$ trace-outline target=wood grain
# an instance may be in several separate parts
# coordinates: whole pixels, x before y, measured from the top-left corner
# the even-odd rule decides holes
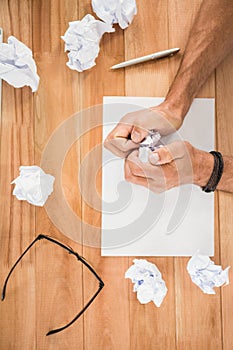
[[[215,296],[204,295],[191,281],[186,271],[187,258],[146,258],[156,264],[161,271],[168,287],[168,293],[161,307],[157,308],[151,303],[147,305],[139,304],[130,282],[124,279],[124,274],[133,258],[123,257],[101,257],[99,245],[101,221],[101,183],[102,99],[104,95],[165,96],[179,65],[190,28],[202,0],[138,0],[138,13],[130,27],[123,31],[116,25],[114,34],[105,34],[101,42],[101,49],[94,68],[82,73],[72,71],[66,66],[67,56],[64,52],[64,44],[61,38],[68,26],[68,22],[79,19],[91,12],[91,1],[39,0],[1,0],[0,11],[0,25],[4,30],[4,40],[10,35],[14,35],[32,48],[41,79],[38,91],[32,95],[30,88],[15,89],[3,82],[3,105],[1,125],[0,182],[0,281],[1,286],[12,264],[37,234],[44,233],[54,237],[67,244],[84,256],[93,266],[105,282],[105,288],[84,315],[71,327],[62,333],[48,337],[44,336],[48,331],[69,322],[99,286],[91,274],[76,260],[57,246],[45,241],[39,242],[23,260],[10,279],[5,302],[0,303],[0,349],[29,350],[79,349],[88,350],[133,350],[142,349],[149,350],[232,349],[233,337],[232,329],[233,315],[232,311],[233,289],[232,284],[217,291]],[[13,197],[10,183],[18,174],[19,165],[40,165],[43,152],[47,143],[60,125],[68,120],[74,113],[78,113],[77,136],[84,129],[90,129],[68,149],[60,172],[63,192],[71,211],[83,221],[76,226],[81,238],[78,242],[63,235],[58,222],[50,220],[44,208],[36,208]],[[224,154],[233,155],[232,128],[232,103],[233,55],[231,54],[210,78],[201,91],[199,97],[216,97],[216,125],[217,135],[216,146]],[[233,265],[232,229],[233,225],[231,212],[233,207],[232,194],[218,193],[215,199],[215,252],[214,261],[225,266]],[[172,58],[115,71],[108,70],[112,65],[134,57],[177,46],[181,48],[181,53]],[[60,147],[73,131],[66,129],[60,141]],[[88,225],[95,230],[89,232]]]
[[[232,104],[233,106],[232,97],[233,90],[231,82],[233,75],[232,63],[233,61],[233,56],[231,53],[226,60],[221,64],[217,70],[216,78],[217,82],[216,86],[217,108],[218,145],[218,150],[225,155],[233,155],[233,146],[232,137],[233,133],[232,118]],[[219,204],[220,236],[220,261],[223,267],[232,266],[233,262],[233,253],[232,232],[233,222],[232,213],[233,199],[231,194],[220,192],[219,195]],[[229,350],[232,348],[233,338],[231,327],[233,320],[232,306],[233,300],[233,288],[232,283],[224,289],[223,287],[221,291],[222,301],[222,333],[223,350]],[[232,280],[232,270],[230,268],[229,276],[231,282]]]
[[[175,349],[175,312],[174,295],[173,258],[145,258],[156,265],[162,273],[168,289],[168,293],[163,304],[158,308],[152,303],[145,305],[139,304],[134,293],[130,292],[131,349],[141,349],[142,347],[146,349]],[[139,7],[138,10],[141,15],[135,18],[134,25],[128,28],[125,35],[125,47],[126,59],[141,56],[168,48],[168,25],[167,12],[168,6],[167,1],[160,1],[156,2],[151,1],[148,7],[142,2],[138,3]],[[168,89],[169,73],[168,67],[169,63],[168,58],[160,61],[144,64],[126,69],[126,95],[131,96],[165,96]],[[129,264],[132,265],[132,259],[129,259]],[[132,290],[132,283],[129,288]],[[158,33],[163,33],[163,35],[158,35]],[[163,21],[159,20],[163,17]]]
[[[84,317],[85,321],[84,335],[85,339],[85,349],[95,350],[100,349],[129,349],[130,340],[129,327],[129,310],[128,289],[126,281],[124,279],[124,273],[127,268],[127,258],[111,258],[101,257],[99,248],[84,245],[83,250],[84,255],[96,268],[103,279],[105,286],[98,299],[86,313]],[[116,63],[124,59],[124,52],[123,31],[116,27],[116,33],[112,34],[105,34],[101,42],[101,51],[97,60],[97,66],[91,70],[83,73],[80,78],[80,82],[82,87],[81,104],[83,109],[96,105],[102,104],[104,95],[124,95],[124,75],[122,71],[116,72],[110,71],[110,67]],[[94,146],[101,145],[102,139],[102,135],[101,128],[94,128],[82,139],[81,148],[82,160],[85,158]],[[83,220],[96,228],[96,231],[100,239],[101,212],[93,209],[85,203],[85,198],[83,198],[82,213]],[[83,126],[87,123],[93,118],[101,125],[102,123],[102,110],[100,105],[94,115],[86,111],[86,116],[83,120]],[[93,174],[90,164],[86,170],[81,184],[83,188],[88,187],[89,183],[95,181],[95,173]],[[82,5],[80,8],[80,18],[87,13],[91,13],[90,1],[82,1]],[[84,294],[93,288],[93,281],[85,277],[86,275],[84,271]],[[101,148],[96,154],[96,161],[100,166],[101,162]],[[101,193],[100,182],[97,177],[96,187],[97,193]],[[85,237],[88,233],[83,226],[83,236]],[[101,176],[100,172],[97,176]]]
[[[186,270],[188,259],[184,258],[175,258],[175,284],[176,306],[176,337],[177,349],[219,349],[221,346],[221,321],[220,298],[220,291],[217,292],[217,295],[210,298],[202,293],[198,288],[194,286]],[[200,5],[201,1],[197,1],[189,3],[185,1],[170,1],[169,12],[169,42],[170,46],[177,46],[184,50],[184,43],[188,40],[189,29],[193,22]],[[215,97],[215,76],[213,73],[198,95],[198,97]],[[218,244],[219,240],[218,223],[218,204],[216,195],[215,202],[215,252],[214,261],[219,264],[219,253]],[[171,80],[172,79],[178,67],[178,61],[172,60],[170,67]]]
[[[9,269],[24,249],[34,237],[35,231],[35,209],[26,202],[21,202],[11,195],[13,188],[11,181],[19,175],[19,166],[33,164],[34,162],[34,140],[33,117],[33,100],[31,92],[28,87],[17,90],[3,82],[2,110],[1,131],[1,175],[0,189],[1,193],[0,210],[1,233],[0,238],[0,263],[1,267],[0,280],[2,286]],[[20,344],[21,348],[32,349],[36,349],[35,328],[35,266],[34,264],[35,252],[31,252],[24,259],[22,263],[13,274],[9,282],[5,300],[0,306],[1,322],[0,338],[1,348],[8,349],[13,349],[16,344]],[[0,7],[1,25],[4,29],[4,36],[5,40],[10,34],[15,35],[18,39],[23,41],[30,47],[32,47],[32,26],[31,3],[26,1],[21,3],[2,1]],[[18,18],[22,18],[21,24],[13,19],[15,15]]]
[[[33,41],[35,56],[41,81],[39,89],[35,96],[35,154],[36,162],[40,165],[41,155],[43,150],[50,137],[57,127],[79,109],[79,95],[78,90],[79,76],[66,67],[67,56],[63,51],[63,44],[60,36],[64,34],[70,20],[76,19],[78,15],[78,4],[73,3],[73,7],[67,7],[65,2],[33,1]],[[83,319],[79,319],[76,324],[66,331],[55,336],[46,337],[45,334],[50,330],[62,326],[70,321],[81,309],[83,305],[82,274],[82,266],[77,260],[50,243],[41,242],[36,249],[36,269],[37,274],[36,285],[37,292],[36,307],[36,329],[37,343],[41,349],[67,349],[72,344],[81,349],[83,348]],[[82,254],[82,246],[71,242],[60,233],[56,222],[51,222],[48,218],[44,209],[37,209],[36,214],[36,226],[37,232],[41,232],[57,238],[63,242],[71,245],[73,249]],[[76,174],[70,169],[79,169],[79,159],[77,150],[72,148],[63,168],[59,170],[63,175],[63,185],[67,192],[71,184],[77,181]],[[75,192],[76,196],[69,200],[71,207],[78,215],[81,210],[81,196]],[[76,228],[81,231],[81,226]],[[64,138],[70,136],[64,134]]]

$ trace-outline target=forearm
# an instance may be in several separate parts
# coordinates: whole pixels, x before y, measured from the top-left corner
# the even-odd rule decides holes
[[[195,184],[201,187],[205,187],[208,182],[214,167],[214,157],[210,153],[195,149],[194,151],[193,162],[194,184]],[[217,190],[233,193],[233,157],[227,156],[223,156],[224,166],[223,173],[219,183],[217,187]]]
[[[166,98],[165,103],[174,113],[183,119],[188,111],[193,99],[197,94],[199,90],[213,71],[224,58],[230,52],[233,47],[233,1],[229,0],[203,0],[202,4],[190,33],[188,41],[180,67]]]

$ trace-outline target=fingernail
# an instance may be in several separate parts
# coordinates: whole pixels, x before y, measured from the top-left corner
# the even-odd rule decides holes
[[[132,135],[133,139],[134,142],[138,142],[141,141],[141,137],[140,133],[139,133],[136,131],[134,131]]]
[[[155,165],[157,164],[159,160],[159,156],[158,153],[152,153],[149,157],[150,162]]]

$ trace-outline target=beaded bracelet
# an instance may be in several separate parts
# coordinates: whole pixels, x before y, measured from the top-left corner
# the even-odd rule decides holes
[[[213,151],[209,152],[214,156],[214,167],[212,173],[208,182],[206,186],[202,187],[202,190],[207,193],[215,191],[218,184],[222,176],[224,167],[224,163],[223,158],[220,152]]]

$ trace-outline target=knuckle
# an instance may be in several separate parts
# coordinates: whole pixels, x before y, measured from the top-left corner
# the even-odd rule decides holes
[[[184,141],[185,146],[187,147],[191,147],[191,146],[190,142],[186,141]]]
[[[157,188],[157,193],[159,194],[164,192],[166,190],[162,188]]]
[[[134,167],[133,163],[130,163],[129,165],[131,173],[135,175],[136,175],[135,172],[136,172],[135,165]]]
[[[142,169],[136,164],[132,162],[130,163],[130,167],[132,174],[137,175],[141,175],[142,171]]]
[[[115,152],[116,155],[121,158],[124,159],[127,157],[127,154],[121,151],[117,151],[119,152]]]
[[[132,174],[128,173],[125,173],[125,180],[128,182],[132,182],[133,177]]]
[[[155,194],[159,194],[165,191],[163,190],[165,189],[160,188],[162,187],[154,186],[153,188],[153,192],[157,193]]]
[[[110,139],[105,139],[104,142],[104,147],[108,149],[109,148],[111,143]]]
[[[184,145],[185,147],[188,151],[189,153],[192,149],[192,146],[190,142],[186,141],[184,141]]]

